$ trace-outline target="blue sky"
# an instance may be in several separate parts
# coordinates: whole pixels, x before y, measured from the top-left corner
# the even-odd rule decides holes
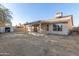
[[[32,3],[6,3],[8,4],[3,4],[4,6],[8,8],[12,11],[13,15],[12,14],[13,18],[12,21],[13,25],[16,25],[20,23],[33,22],[31,21],[44,20],[49,19],[54,17],[56,12],[59,11],[63,12],[63,15],[73,15],[73,17],[74,25],[77,26],[79,25],[79,5],[77,2],[76,4],[72,3],[68,4],[68,3],[61,4],[63,3],[34,3],[36,4]]]

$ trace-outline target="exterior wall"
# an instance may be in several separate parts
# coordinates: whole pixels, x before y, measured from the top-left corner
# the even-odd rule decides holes
[[[5,27],[0,27],[0,33],[1,33],[5,32]]]
[[[8,27],[10,28],[10,32],[13,32],[14,31],[12,26]],[[5,26],[5,28],[6,28],[6,27]]]
[[[12,33],[14,31],[12,25],[10,28]]]
[[[7,27],[0,27],[0,33],[4,33],[5,32],[5,28]],[[10,32],[13,32],[13,27],[10,27]]]
[[[49,28],[50,30],[49,29],[48,33],[57,34],[68,35],[70,30],[72,30],[73,22],[73,17],[71,16],[67,16],[69,17],[59,18],[55,20],[57,21],[58,19],[59,23],[61,21],[67,20],[69,22],[65,23],[61,24],[61,23],[59,24],[63,25],[63,30],[61,31],[53,31],[53,28],[52,23]]]
[[[11,23],[5,23],[5,28],[8,27],[10,28],[10,32],[13,32],[13,28]]]
[[[69,30],[72,30],[73,22],[73,17],[71,15],[68,20],[68,23],[66,24]]]
[[[69,34],[69,30],[68,29],[65,25],[66,24],[61,24],[62,26],[62,31],[53,31],[53,26],[54,25],[50,24],[48,33],[52,34],[56,34],[67,35]]]
[[[66,24],[61,24],[61,23],[58,25],[62,25],[62,31],[53,31],[53,24],[49,24],[49,31],[47,31],[47,24],[41,25],[41,31],[39,30],[37,31],[45,34],[57,34],[64,35],[68,35],[69,33],[68,26],[67,28]]]
[[[61,24],[61,23],[58,25],[62,25],[62,31],[53,31],[53,24],[49,24],[49,31],[47,31],[47,24],[41,25],[41,30],[40,32],[40,27],[38,25],[38,31],[39,33],[50,34],[57,34],[64,35],[68,35],[69,33],[68,26],[67,28],[66,24]],[[29,31],[28,29],[29,32],[33,31],[33,25],[32,28],[28,26]],[[31,31],[31,29],[32,29],[32,30]]]

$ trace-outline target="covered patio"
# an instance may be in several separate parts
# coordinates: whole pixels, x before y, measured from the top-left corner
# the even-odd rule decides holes
[[[34,32],[45,33],[49,31],[49,27],[50,23],[49,22],[41,21],[36,21],[38,22],[34,22],[30,24],[31,31]]]

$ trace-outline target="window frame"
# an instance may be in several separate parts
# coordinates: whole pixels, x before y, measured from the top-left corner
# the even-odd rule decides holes
[[[53,31],[62,31],[63,30],[63,26],[59,24],[53,24]]]

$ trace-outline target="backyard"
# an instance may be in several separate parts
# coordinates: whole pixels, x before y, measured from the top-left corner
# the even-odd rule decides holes
[[[68,56],[72,55],[70,56],[75,55],[79,55],[79,35],[72,35],[68,36],[54,35],[44,35],[40,36],[39,34],[39,36],[35,35],[33,35],[26,33],[21,33],[17,32],[19,33],[13,32],[15,33],[4,33],[0,34],[0,55],[3,56],[8,56],[6,55],[13,56]]]

